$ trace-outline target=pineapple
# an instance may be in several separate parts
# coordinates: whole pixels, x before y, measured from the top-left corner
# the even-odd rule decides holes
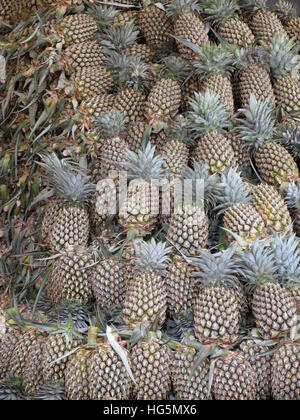
[[[250,47],[246,49],[241,48],[235,51],[235,59],[234,64],[237,69],[234,82],[235,86],[234,90],[236,102],[241,108],[245,108],[249,105],[250,95],[253,94],[257,100],[268,101],[271,106],[275,106],[275,102],[276,102],[271,80],[269,73],[265,67],[266,60],[266,56],[263,49],[260,47]]]
[[[99,67],[103,66],[105,57],[103,53],[101,45],[95,40],[83,42],[73,44],[67,47],[64,51],[62,57],[62,64],[64,68],[68,74],[72,74],[74,72],[86,67]]]
[[[42,386],[44,382],[43,377],[42,363],[44,354],[44,346],[43,348],[44,341],[44,337],[38,337],[31,347],[24,367],[23,374],[23,381],[22,385],[24,390],[24,393],[29,396],[33,396],[38,389]]]
[[[127,369],[124,365],[124,357],[128,360],[128,356],[127,352],[123,346],[124,343],[120,342],[115,344],[123,354],[122,360],[113,347],[107,342],[107,338],[101,338],[101,342],[97,340],[97,328],[91,326],[89,330],[88,344],[80,348],[71,356],[66,368],[65,375],[65,380],[66,394],[70,400],[92,400],[115,399],[128,399],[130,391],[130,380]]]
[[[154,181],[160,181],[163,177],[165,173],[163,166],[163,160],[161,156],[155,153],[155,147],[151,147],[151,143],[147,143],[144,149],[140,150],[137,154],[128,150],[126,152],[126,161],[120,163],[120,167],[127,171],[127,176],[130,181],[126,195],[120,197],[121,203],[120,202],[119,223],[128,234],[132,234],[136,236],[145,236],[150,233],[154,229],[159,213],[159,187],[154,186]]]
[[[44,341],[43,348],[43,355],[42,366],[43,378],[45,383],[56,383],[63,382],[68,361],[70,358],[70,352],[82,345],[82,336],[74,330],[72,321],[68,320],[68,322],[56,327],[52,328],[52,331]]]
[[[196,58],[195,52],[181,43],[179,39],[184,39],[185,41],[192,42],[197,48],[209,42],[209,40],[205,25],[199,16],[200,9],[196,0],[171,0],[166,7],[167,15],[174,19],[174,34],[179,40],[176,39],[176,43],[180,56],[187,60],[192,60]]]
[[[244,183],[238,172],[231,168],[230,168],[228,172],[221,175],[219,190],[217,190],[215,194],[216,200],[219,204],[214,208],[218,211],[218,215],[223,214],[223,225],[227,232],[227,240],[232,241],[231,233],[235,233],[247,241],[253,241],[258,235],[263,236],[266,232],[264,221],[260,214],[255,209],[251,204],[251,197],[249,188]]]
[[[181,178],[183,177],[183,173],[185,169],[188,165],[189,159],[189,146],[193,143],[191,138],[191,134],[188,128],[188,121],[182,115],[178,115],[176,119],[166,130],[167,135],[165,141],[161,146],[157,146],[158,153],[160,153],[162,157],[164,162],[163,166],[170,176],[170,180]]]
[[[0,380],[1,382],[5,380],[7,375],[9,372],[9,368],[10,362],[19,340],[22,338],[22,333],[16,328],[11,327],[7,327],[4,336],[0,340]]]
[[[299,400],[300,396],[300,344],[299,340],[290,341],[283,344],[275,353],[272,358],[271,363],[272,368],[271,373],[271,380],[272,396],[274,400]]]
[[[250,28],[239,16],[239,6],[235,1],[229,0],[201,0],[201,5],[207,21],[212,24],[217,33],[216,36],[221,38],[227,43],[246,48],[250,47],[254,44],[255,38]]]
[[[239,352],[228,351],[223,357],[219,357],[216,361],[213,373],[213,378],[212,389],[213,395],[216,400],[255,400],[257,395],[257,375],[248,360]]]
[[[291,293],[279,284],[280,277],[276,271],[277,264],[272,251],[267,248],[265,243],[256,240],[248,251],[241,252],[239,257],[240,261],[240,266],[239,271],[245,280],[247,290],[253,293],[251,306],[256,326],[262,338],[267,339],[272,339],[288,335],[291,329],[296,325],[297,317],[296,304]]]
[[[292,224],[292,221],[287,207],[284,202],[284,200],[276,189],[272,185],[264,184],[260,184],[252,187],[252,204],[259,214],[260,213],[266,225],[271,232],[285,232],[289,229]]]
[[[299,241],[295,234],[290,235],[288,236],[275,234],[272,238],[273,239],[271,244],[274,255],[275,260],[278,266],[278,274],[280,277],[282,285],[290,291],[296,303],[298,314],[300,311],[300,262],[299,245]]]
[[[209,391],[210,389],[209,383],[210,371],[210,360],[204,357],[209,350],[198,342],[188,333],[183,339],[181,343],[176,343],[174,351],[174,357],[172,363],[172,382],[177,398],[181,400],[211,400],[212,397]]]
[[[126,270],[127,268],[121,260],[113,256],[108,254],[108,252],[103,251],[99,256],[99,260],[93,270],[91,278],[91,284],[94,296],[98,305],[101,310],[107,311],[117,305],[122,304],[125,298],[126,286]]]
[[[58,23],[55,28],[58,34],[61,35],[63,40],[66,45],[81,43],[87,42],[92,40],[97,32],[98,28],[97,24],[95,20],[91,15],[83,13],[79,13],[66,16],[62,19]]]
[[[77,92],[80,99],[89,99],[94,96],[99,96],[104,93],[108,93],[112,91],[114,86],[114,81],[111,73],[104,67],[92,67],[84,67],[80,69],[73,74],[71,79],[74,85],[76,94]]]
[[[169,118],[174,118],[178,113],[181,102],[181,84],[186,78],[189,71],[189,67],[183,59],[173,56],[169,56],[163,60],[163,77],[156,82],[149,93],[145,107],[145,116],[154,129],[159,131],[161,129],[161,125],[167,123]]]
[[[77,245],[86,246],[88,241],[89,233],[89,219],[87,211],[84,204],[89,201],[89,197],[95,188],[94,184],[89,184],[89,177],[81,170],[70,164],[66,164],[64,160],[60,161],[56,155],[53,153],[49,155],[41,156],[42,160],[39,164],[43,167],[46,173],[46,177],[55,194],[59,200],[63,200],[63,205],[58,212],[51,227],[48,231],[50,246],[53,251],[61,251],[67,246]]]
[[[190,98],[194,97],[195,92],[198,92],[200,88],[200,84],[199,77],[195,74],[193,69],[190,69],[190,74],[187,78],[183,83],[181,87],[181,111],[184,112],[188,111],[190,107],[189,106],[189,102]]]
[[[256,372],[258,381],[257,382],[257,399],[262,400],[269,400],[271,396],[271,364],[272,354],[265,354],[271,350],[271,346],[267,345],[269,344],[258,338],[254,337],[243,340],[239,347],[240,352],[251,365],[254,371]]]
[[[249,14],[250,18],[250,23],[249,25],[253,33],[258,40],[270,44],[274,35],[276,34],[280,34],[287,39],[288,36],[282,24],[278,18],[275,13],[268,9],[266,4],[266,0],[239,0],[241,7]]]
[[[166,44],[172,44],[172,40],[171,35],[174,31],[171,19],[167,16],[166,12],[159,7],[151,0],[143,0],[143,4],[139,11],[138,16],[138,25],[145,39],[147,44],[154,50],[160,48]]]
[[[124,139],[125,137],[125,118],[120,111],[113,109],[113,110],[106,112],[100,114],[95,123],[95,127],[99,137],[98,141],[101,146],[102,144],[101,151],[101,167],[100,165],[96,178],[96,174],[94,171],[93,177],[98,180],[100,179],[101,175],[106,177],[118,171],[118,163],[125,160],[125,152],[127,145]]]
[[[103,94],[99,95],[94,95],[82,101],[78,110],[78,119],[84,123],[86,119],[88,129],[91,130],[92,125],[95,124],[96,117],[97,119],[101,113],[104,113],[112,110],[114,103],[115,99],[115,95],[111,94]]]
[[[112,51],[106,55],[106,64],[108,69],[111,70],[115,78],[115,85],[118,91],[115,97],[114,104],[114,108],[123,113],[126,123],[131,123],[143,119],[146,101],[146,91],[147,91],[150,78],[150,67],[138,55],[134,56],[128,56]]]
[[[293,40],[288,40],[281,34],[276,34],[272,39],[270,44],[264,46],[265,49],[268,55],[268,65],[269,65],[273,81],[273,87],[276,99],[276,103],[282,112],[300,111],[299,101],[300,93],[300,84],[296,74],[297,68],[295,60],[295,57],[297,53],[297,46]]]
[[[50,276],[46,282],[46,291],[53,304],[56,305],[64,301],[78,302],[84,304],[89,302],[92,298],[90,287],[91,266],[95,263],[95,260],[88,249],[77,247],[69,247],[64,254],[60,256],[58,260],[54,262]]]
[[[235,130],[237,133],[237,137],[241,139],[244,143],[244,147],[247,147],[253,150],[255,164],[261,177],[264,181],[277,186],[299,179],[299,172],[295,161],[282,145],[274,141],[276,133],[275,126],[276,122],[273,116],[273,110],[267,101],[257,100],[253,94],[251,94],[248,108],[239,110],[241,118],[237,118]]]
[[[137,255],[135,263],[135,268],[129,281],[125,298],[123,310],[123,318],[126,325],[134,328],[142,324],[147,328],[154,325],[162,326],[166,318],[167,300],[166,288],[163,276],[166,266],[169,261],[168,255],[171,249],[162,242],[157,242],[152,238],[149,243],[143,242],[139,245],[139,249],[136,250]]]
[[[287,33],[290,38],[295,38],[295,40],[298,44],[300,41],[300,18],[297,12],[297,6],[293,3],[289,1],[285,0],[280,0],[274,5],[273,10],[281,21],[282,22]]]
[[[236,165],[234,153],[229,140],[225,137],[226,129],[229,125],[228,112],[225,106],[221,101],[219,96],[211,90],[207,89],[204,93],[196,93],[194,98],[190,102],[191,110],[188,114],[191,124],[191,128],[194,133],[197,140],[197,145],[194,151],[194,157],[197,162],[209,165],[210,173],[216,173],[224,171],[228,168]]]
[[[294,223],[294,229],[298,237],[299,235],[300,237],[300,182],[298,181],[297,183],[293,183],[293,182],[288,185],[285,198],[285,202],[288,207],[290,210],[293,217]]]
[[[208,89],[218,95],[221,103],[225,105],[229,114],[233,114],[235,109],[234,105],[233,88],[230,80],[233,69],[232,62],[233,64],[233,54],[226,46],[221,44],[217,45],[212,43],[212,44],[199,48],[198,53],[193,64],[195,69],[195,73],[199,76],[200,82],[200,92],[203,93]]]
[[[178,199],[175,195],[173,207],[170,217],[167,235],[167,239],[177,252],[189,256],[195,256],[203,248],[207,246],[209,231],[209,222],[206,214],[213,201],[214,189],[218,180],[216,175],[209,175],[209,166],[201,165],[194,161],[194,168],[186,170],[184,174],[185,178],[199,184],[203,186],[204,197],[200,197],[200,199],[204,198],[204,202],[199,203],[197,198],[193,203],[193,195],[191,203],[178,203]],[[178,188],[175,194],[179,193]]]
[[[210,344],[214,343],[222,347],[231,347],[237,338],[241,316],[238,299],[236,298],[233,286],[235,282],[236,270],[237,265],[236,260],[233,256],[235,248],[228,248],[227,250],[216,254],[212,254],[207,251],[200,251],[198,256],[190,259],[191,263],[195,266],[195,274],[199,279],[201,287],[198,293],[194,310],[195,336],[204,344]]]
[[[169,313],[176,316],[183,312],[191,311],[193,307],[195,300],[197,288],[196,288],[193,276],[193,270],[190,264],[187,263],[183,257],[179,255],[175,255],[172,259],[167,271],[167,274],[165,280],[167,291],[167,305]]]
[[[145,120],[142,120],[131,123],[128,128],[127,134],[125,139],[128,146],[128,149],[136,153],[141,149],[148,136],[149,128],[148,124]]]
[[[132,393],[135,399],[140,400],[152,400],[167,399],[171,386],[171,365],[172,355],[170,350],[166,344],[160,340],[160,333],[150,332],[145,334],[130,351],[130,355],[132,363],[132,369],[136,384],[133,386]]]

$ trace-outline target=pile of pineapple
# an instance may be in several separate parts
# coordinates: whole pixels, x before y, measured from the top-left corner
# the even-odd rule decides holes
[[[119,3],[93,0],[0,0],[0,99],[1,103],[0,160],[0,294],[0,399],[60,400],[163,399],[212,400],[300,400],[300,246],[300,85],[299,72],[300,20],[293,2],[279,0],[272,8],[263,0],[165,0],[159,3],[149,0],[125,0]],[[178,186],[191,184],[184,201],[178,199]]]

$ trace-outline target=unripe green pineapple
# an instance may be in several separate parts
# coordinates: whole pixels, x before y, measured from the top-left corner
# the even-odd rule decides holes
[[[248,25],[239,17],[239,7],[236,1],[228,0],[210,0],[208,1],[204,1],[204,13],[208,22],[212,24],[213,28],[217,31],[217,34],[226,42],[241,47],[248,47],[253,45],[255,40],[254,36]]]
[[[201,357],[205,351],[205,347],[195,340],[194,337],[189,335],[184,337],[181,343],[176,343],[174,351],[174,356],[172,362],[172,382],[177,398],[181,400],[211,400],[212,397],[209,391],[210,360],[207,358]],[[197,358],[199,361],[197,364]]]
[[[225,129],[229,126],[228,112],[225,106],[221,101],[219,96],[211,90],[206,89],[205,93],[195,93],[195,97],[190,102],[191,111],[188,114],[191,121],[191,128],[195,135],[197,141],[197,145],[194,151],[194,157],[197,162],[209,165],[211,174],[221,172],[228,168],[236,165],[234,153],[229,140],[225,136]]]
[[[59,160],[55,153],[47,155],[41,156],[43,161],[39,163],[45,171],[47,180],[52,188],[55,196],[64,203],[59,211],[55,211],[56,216],[51,227],[48,231],[50,246],[53,251],[61,251],[67,246],[86,246],[89,234],[89,218],[85,205],[89,200],[90,194],[95,190],[95,185],[89,183],[89,177],[85,174],[83,169],[79,169],[67,161],[63,160]],[[48,217],[46,211],[47,223],[49,223]]]
[[[130,354],[132,365],[132,370],[136,383],[133,387],[132,392],[135,399],[140,400],[154,400],[167,399],[171,386],[171,363],[172,355],[170,350],[167,345],[160,341],[159,337],[159,333],[150,332],[140,339],[136,345],[131,349]]]
[[[142,241],[139,247],[136,251],[137,254],[134,271],[129,281],[123,308],[123,318],[126,325],[133,328],[142,324],[147,327],[155,325],[158,327],[162,326],[166,318],[167,302],[167,297],[166,288],[163,276],[165,268],[169,260],[168,255],[170,248],[166,247],[165,243],[161,242],[156,243],[153,238],[149,243]]]
[[[194,0],[171,0],[167,6],[167,15],[174,19],[174,35],[179,38],[193,43],[197,48],[209,42],[209,40],[204,22],[202,20],[199,16],[200,9],[198,3]],[[187,60],[192,60],[196,58],[195,52],[181,43],[180,41],[176,40],[176,44],[181,57]]]
[[[271,375],[272,396],[274,400],[299,400],[300,396],[300,343],[298,339],[294,341],[291,341],[284,344],[276,351],[272,358],[271,364],[272,368]]]
[[[239,109],[241,117],[236,120],[236,125],[235,129],[238,138],[242,140],[247,148],[251,150],[254,156],[254,160],[259,173],[264,181],[277,186],[299,179],[299,172],[296,163],[290,154],[280,144],[276,142],[276,136],[275,126],[276,122],[273,116],[273,110],[267,101],[258,101],[252,93],[250,96],[249,106],[245,109]]]
[[[300,93],[300,87],[299,80],[297,77],[297,64],[295,60],[295,57],[297,53],[297,44],[294,43],[294,40],[288,40],[281,34],[276,34],[272,39],[270,45],[265,45],[264,47],[268,55],[268,64],[270,68],[273,81],[273,87],[277,104],[283,112],[299,111],[300,109],[299,101]]]
[[[249,362],[241,353],[230,351],[226,355],[217,359],[214,370],[212,389],[213,395],[216,400],[257,400],[257,375]]]
[[[241,263],[239,271],[240,271],[245,280],[247,290],[253,292],[251,304],[252,311],[257,328],[263,339],[271,339],[289,335],[292,328],[296,326],[297,317],[296,304],[290,292],[285,288],[281,286],[279,282],[281,279],[277,271],[277,262],[274,257],[272,250],[266,248],[266,243],[256,240],[249,251],[242,252],[239,258]]]
[[[216,200],[218,204],[214,209],[218,211],[218,215],[223,214],[223,224],[226,229],[226,234],[229,241],[233,240],[231,233],[235,233],[247,241],[253,241],[258,235],[263,236],[266,232],[265,224],[261,216],[251,204],[251,197],[249,188],[244,183],[238,172],[230,168],[228,172],[221,175],[219,187],[215,194]]]
[[[237,338],[241,316],[239,303],[235,295],[233,287],[235,280],[237,263],[233,255],[235,251],[234,248],[228,248],[227,250],[216,254],[212,254],[207,251],[200,251],[197,257],[191,258],[191,263],[195,266],[196,270],[195,274],[199,279],[201,286],[198,293],[194,310],[195,336],[204,344],[210,344],[214,343],[223,347],[231,347]]]
[[[200,92],[204,93],[208,89],[218,95],[220,102],[226,106],[227,111],[231,114],[233,114],[235,109],[234,105],[233,88],[230,80],[233,69],[232,65],[234,57],[232,51],[223,44],[215,45],[217,44],[211,44],[198,49],[198,53],[193,64],[196,74],[199,75],[200,83]]]

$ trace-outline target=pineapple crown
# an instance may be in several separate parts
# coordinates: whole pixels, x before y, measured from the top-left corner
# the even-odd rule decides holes
[[[278,267],[275,260],[273,251],[267,245],[264,241],[261,241],[257,238],[252,244],[250,250],[244,251],[239,253],[238,257],[240,264],[238,271],[242,277],[246,280],[246,286],[247,290],[251,292],[257,287],[270,282],[277,282],[277,273]]]
[[[147,272],[153,272],[157,274],[162,275],[166,274],[166,268],[170,261],[169,254],[172,248],[166,246],[166,243],[162,242],[156,242],[153,237],[149,242],[141,241],[137,247],[135,247],[136,257],[136,270],[142,273]]]
[[[115,84],[118,89],[123,89],[124,86],[130,87],[135,89],[144,90],[148,89],[150,80],[150,66],[143,61],[140,56],[127,56],[124,54],[110,50],[106,55],[105,62],[107,67],[112,73],[114,77]]]
[[[226,45],[222,44],[217,45],[213,43],[202,47],[198,49],[198,56],[196,60],[193,64],[195,69],[195,73],[199,75],[201,79],[205,79],[208,76],[215,74],[222,74],[229,78],[234,69],[233,65],[234,56],[232,51]]]
[[[125,129],[125,119],[123,115],[120,111],[114,109],[109,111],[100,113],[95,122],[95,127],[98,134],[101,139],[117,137],[123,134]]]
[[[217,27],[221,24],[224,23],[230,19],[235,18],[239,18],[237,13],[240,8],[235,0],[203,0],[201,2],[202,10],[206,16],[205,20],[212,22],[213,25]]]
[[[268,60],[268,55],[264,48],[260,46],[244,48],[236,48],[234,53],[235,57],[233,64],[238,70],[243,70],[247,69],[250,65],[256,64],[262,67],[266,67]]]
[[[274,234],[271,239],[271,245],[273,253],[275,260],[278,265],[278,275],[283,285],[287,287],[292,287],[296,285],[300,286],[300,266],[299,237],[298,239],[294,233],[288,236],[281,234]]]
[[[89,13],[93,16],[101,30],[105,29],[112,25],[115,17],[119,15],[120,11],[113,7],[104,5],[92,7]]]
[[[89,182],[90,178],[82,168],[76,167],[75,162],[71,163],[68,158],[60,160],[55,153],[53,153],[46,155],[39,155],[42,161],[37,163],[45,170],[45,176],[53,190],[53,193],[65,201],[74,205],[82,205],[90,201],[91,192],[94,192],[96,186]]]
[[[201,11],[200,10],[200,6],[199,8],[198,0],[171,0],[166,6],[166,11],[167,15],[176,19],[182,15],[188,13],[192,13]]]
[[[194,274],[200,281],[203,286],[207,287],[211,287],[223,285],[227,285],[229,286],[234,284],[236,280],[237,260],[234,256],[236,250],[233,246],[224,251],[213,254],[207,251],[200,251],[199,255],[196,257],[189,258],[190,263],[194,266],[196,270]]]
[[[128,179],[142,179],[150,183],[154,179],[161,179],[166,174],[163,168],[163,159],[160,155],[155,153],[156,149],[151,143],[147,143],[145,147],[136,153],[127,149],[126,152],[126,161],[119,164],[121,168],[128,171]]]
[[[228,112],[224,104],[223,105],[220,101],[219,95],[208,89],[206,89],[205,93],[195,93],[194,99],[190,99],[189,103],[192,110],[188,113],[188,117],[190,121],[191,126],[191,130],[198,136],[204,135],[210,132],[225,132],[225,130],[229,125]]]
[[[292,125],[286,124],[281,124],[278,128],[277,132],[278,134],[278,138],[281,145],[285,147],[292,156],[294,159],[299,160],[300,158],[300,133],[299,128],[291,126]]]
[[[179,82],[179,83],[183,83],[188,77],[190,73],[190,67],[188,63],[183,59],[180,57],[172,56],[168,56],[162,61],[162,65],[161,69],[164,77],[173,79]]]
[[[256,149],[262,146],[265,142],[274,141],[275,127],[276,122],[273,116],[273,110],[268,101],[264,101],[256,99],[255,95],[251,93],[248,108],[244,109],[239,109],[239,113],[244,118],[236,118],[234,132],[237,132],[237,138],[241,139],[245,143],[244,146],[250,149]]]
[[[208,164],[201,164],[193,160],[193,169],[189,167],[186,168],[183,174],[185,179],[190,179],[194,182],[203,182],[204,202],[204,208],[207,210],[215,205],[217,188],[219,188],[219,178],[218,174],[214,174],[210,175],[210,170]],[[195,191],[194,187],[192,191]]]
[[[289,1],[285,0],[279,0],[273,7],[272,9],[273,11],[283,23],[283,24],[287,24],[290,20],[296,17],[297,17],[297,8],[295,4]]]
[[[245,185],[237,169],[230,168],[226,173],[221,173],[220,183],[218,189],[216,189],[215,196],[216,200],[220,203],[214,209],[218,211],[218,215],[223,213],[229,208],[237,204],[243,203],[246,204],[250,203],[251,199],[249,188]]]
[[[292,74],[292,72],[296,69],[297,61],[297,55],[300,48],[300,44],[295,44],[293,39],[288,40],[284,35],[279,33],[274,35],[272,39],[271,44],[264,44],[264,48],[268,56],[268,66],[270,69],[273,79],[278,80]]]
[[[264,11],[268,10],[267,5],[267,1],[265,0],[238,0],[239,5],[241,9],[242,9],[250,16],[254,16],[257,12],[261,10]]]
[[[111,49],[116,51],[121,52],[128,47],[135,43],[139,34],[139,32],[135,26],[133,21],[122,24],[114,25],[111,27],[106,29],[104,33],[101,34],[101,39],[100,44],[102,45],[104,54]]]
[[[178,140],[188,145],[193,145],[194,143],[193,136],[190,128],[190,124],[187,118],[183,115],[177,115],[175,120],[169,124],[166,130],[167,138],[166,140]]]
[[[65,388],[63,384],[64,383],[47,383],[41,386],[36,392],[34,396],[35,401],[36,400],[49,401],[57,400],[58,401],[67,400],[67,398],[65,394]]]
[[[300,209],[300,181],[296,182],[298,183],[293,182],[288,184],[285,200],[286,204],[287,204],[288,208],[293,209],[299,211]]]

